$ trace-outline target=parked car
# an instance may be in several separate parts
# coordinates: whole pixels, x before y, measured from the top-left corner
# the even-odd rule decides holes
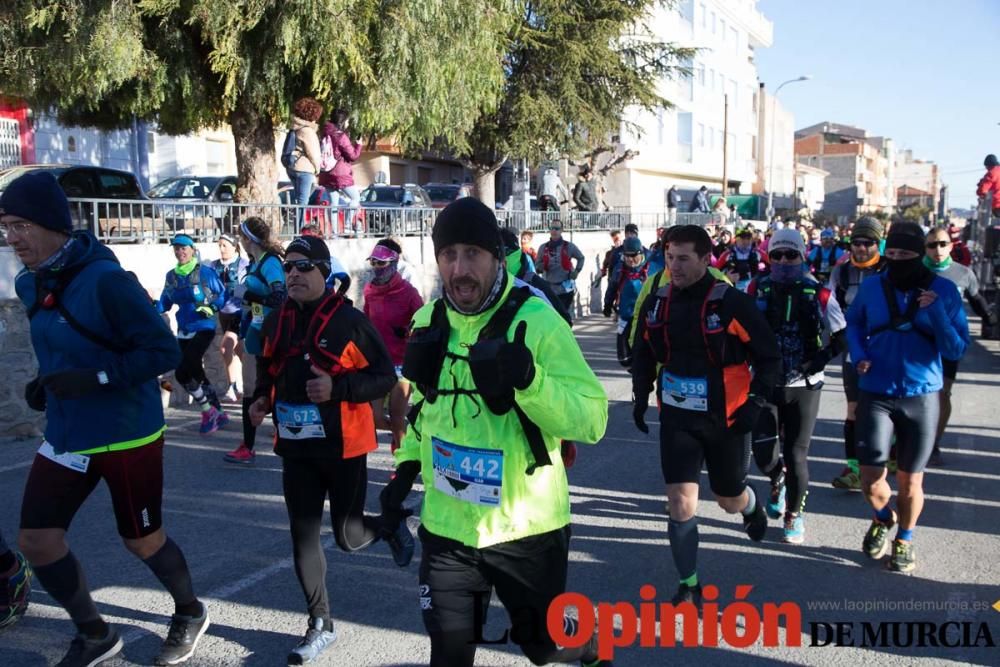
[[[122,200],[122,204],[104,203],[97,204],[96,213],[98,229],[91,229],[101,237],[125,236],[142,230],[144,218],[151,216],[151,207],[146,204],[125,202],[139,202],[147,200],[135,176],[129,172],[101,167],[85,165],[29,164],[0,170],[0,193],[15,179],[28,172],[48,172],[54,176],[68,198],[84,198],[114,200]],[[94,204],[83,202],[71,202],[71,216],[76,228],[90,227],[95,218]]]
[[[463,197],[471,196],[472,189],[470,184],[427,183],[423,187],[429,197],[434,208],[443,208],[452,202]]]
[[[223,203],[230,203],[234,201],[237,184],[237,176],[181,176],[165,179],[148,190],[148,197],[160,204],[154,208],[156,217],[161,217],[166,225],[171,231],[198,230],[204,227],[209,220],[221,231],[232,233],[232,211],[230,206],[207,205],[214,202]]]
[[[360,197],[361,205],[365,209],[365,221],[368,231],[379,234],[411,234],[420,233],[422,229],[431,227],[436,216],[431,199],[425,190],[419,185],[408,183],[401,185],[387,185],[379,184],[371,185],[362,192]],[[413,208],[415,211],[404,211],[400,209]]]

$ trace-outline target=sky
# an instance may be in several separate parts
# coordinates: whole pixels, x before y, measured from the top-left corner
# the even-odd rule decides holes
[[[783,106],[794,114],[798,129],[824,120],[864,128],[872,136],[888,136],[895,140],[897,149],[913,149],[914,158],[937,162],[949,191],[950,207],[969,207],[975,203],[974,187],[984,170],[981,163],[988,152],[1000,155],[1000,56],[995,45],[1000,39],[1000,0],[759,0],[758,8],[774,25],[774,45],[756,52],[759,79],[773,91],[781,82],[808,74],[812,80],[786,85],[778,96]]]

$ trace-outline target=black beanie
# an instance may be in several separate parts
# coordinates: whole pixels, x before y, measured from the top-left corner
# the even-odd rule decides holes
[[[434,223],[432,236],[435,258],[446,247],[458,243],[480,247],[486,250],[499,260],[503,257],[501,239],[495,215],[491,209],[474,197],[464,197],[453,202],[443,209]]]
[[[991,168],[999,164],[997,157],[993,154],[988,154],[984,160],[984,166],[987,168]]]
[[[898,222],[892,224],[886,239],[886,249],[899,249],[913,251],[920,255],[924,254],[924,246],[925,236],[923,230],[918,224],[911,222]]]
[[[508,227],[505,227],[500,229],[501,238],[503,243],[505,255],[517,251],[521,250],[519,238],[516,233],[516,231]]]
[[[286,256],[292,253],[300,254],[316,263],[323,276],[328,278],[331,272],[331,255],[328,247],[323,239],[317,237],[307,236],[300,236],[292,241],[285,249]]]

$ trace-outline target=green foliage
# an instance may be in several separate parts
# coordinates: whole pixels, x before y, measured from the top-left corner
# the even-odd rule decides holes
[[[291,101],[302,95],[314,95],[330,108],[342,106],[355,112],[354,127],[365,134],[395,137],[402,145],[426,144],[440,137],[461,148],[479,113],[496,107],[504,78],[501,55],[511,19],[507,1],[481,2],[478,11],[462,0],[136,0],[6,0],[0,12],[0,79],[5,93],[23,96],[36,107],[57,109],[64,121],[106,127],[129,124],[133,116],[158,122],[163,132],[183,133],[228,122],[237,107],[246,107],[280,125],[287,120]]]
[[[930,207],[914,204],[903,209],[900,214],[903,220],[914,222],[921,224],[928,220],[932,209]]]
[[[654,0],[518,0],[515,4],[518,19],[510,28],[504,60],[506,79],[501,102],[495,111],[478,117],[469,151],[453,145],[453,150],[481,168],[497,165],[509,157],[527,158],[531,163],[564,155],[577,155],[606,143],[609,136],[618,133],[624,112],[632,106],[648,110],[671,105],[657,92],[660,81],[684,70],[677,64],[694,53],[691,49],[683,49],[657,39],[647,25],[656,7],[672,4]]]

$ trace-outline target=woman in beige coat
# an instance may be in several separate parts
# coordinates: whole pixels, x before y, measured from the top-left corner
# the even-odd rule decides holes
[[[323,113],[323,106],[313,98],[305,97],[296,101],[293,106],[292,129],[296,134],[295,160],[287,172],[293,186],[294,203],[302,207],[308,204],[319,170],[321,152],[316,123]],[[301,227],[304,208],[299,208],[297,217]]]

